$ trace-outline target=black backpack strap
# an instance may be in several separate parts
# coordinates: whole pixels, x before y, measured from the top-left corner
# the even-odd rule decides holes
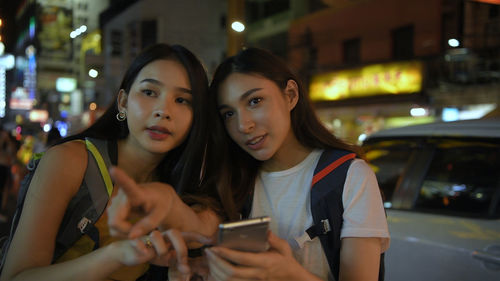
[[[105,140],[86,138],[85,142],[88,154],[88,162],[87,167],[82,185],[69,204],[56,239],[56,245],[54,253],[53,262],[65,253],[83,234],[87,234],[94,242],[94,250],[99,248],[99,232],[94,224],[100,218],[106,207],[113,189],[113,185],[108,170],[111,165],[111,161],[108,154],[107,143]]]
[[[253,194],[254,196],[253,188],[251,192],[249,192],[244,201],[243,204],[240,215],[240,219],[245,219],[249,218],[252,207],[253,201]]]
[[[342,196],[344,184],[351,161],[356,157],[356,154],[348,151],[340,150],[325,150],[322,154],[315,169],[313,179],[311,185],[311,209],[314,225],[308,228],[307,232],[311,239],[318,236],[328,261],[331,272],[335,279],[338,280],[340,259],[340,234],[343,221],[342,217],[343,213],[343,209]]]

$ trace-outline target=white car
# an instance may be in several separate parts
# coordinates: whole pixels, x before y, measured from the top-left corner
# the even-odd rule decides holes
[[[391,237],[391,245],[385,256],[386,268],[385,281],[440,281],[445,280],[500,281],[500,119],[483,119],[411,126],[381,131],[373,134],[366,139],[363,145],[369,161],[376,173],[379,184],[384,194],[384,204],[386,208]]]

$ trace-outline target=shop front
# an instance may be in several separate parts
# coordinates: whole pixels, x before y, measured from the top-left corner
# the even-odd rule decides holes
[[[365,136],[381,129],[396,127],[412,124],[434,122],[434,115],[433,108],[430,108],[428,98],[424,91],[424,63],[420,61],[403,61],[368,65],[353,69],[341,70],[314,75],[311,80],[309,87],[309,95],[315,106],[318,116],[335,135],[354,143],[362,141]]]

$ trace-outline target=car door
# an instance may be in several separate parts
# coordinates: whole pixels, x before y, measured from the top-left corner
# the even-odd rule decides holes
[[[370,141],[365,147],[368,159],[374,168],[381,187],[385,194],[384,205],[387,209],[388,220],[391,236],[391,245],[386,254],[386,280],[500,280],[500,199],[500,177],[498,171],[500,164],[500,147],[497,141],[447,138],[443,139],[406,138],[397,140]]]

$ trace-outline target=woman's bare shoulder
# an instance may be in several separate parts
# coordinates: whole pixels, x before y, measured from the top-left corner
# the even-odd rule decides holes
[[[45,152],[38,166],[32,182],[36,179],[42,182],[56,182],[57,184],[51,186],[55,187],[72,186],[76,190],[72,190],[71,193],[75,193],[83,178],[87,165],[88,157],[86,147],[84,142],[75,140],[63,143],[52,147]]]
[[[67,164],[61,167],[72,169],[73,168],[86,167],[87,157],[87,152],[85,142],[78,140],[73,140],[54,146],[47,150],[43,156],[42,160],[45,160],[45,162],[56,163],[60,165],[63,164]]]

